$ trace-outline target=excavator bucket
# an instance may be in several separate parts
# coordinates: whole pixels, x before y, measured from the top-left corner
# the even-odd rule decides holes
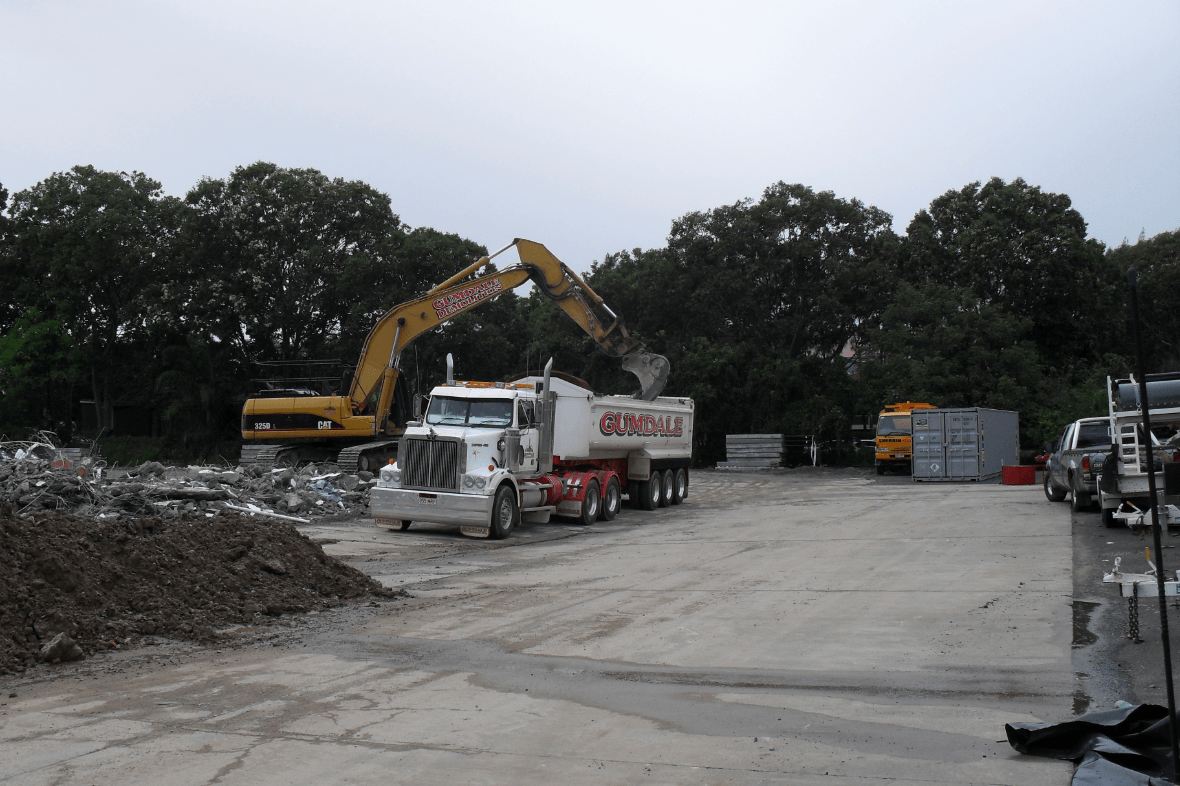
[[[645,401],[651,401],[659,396],[666,384],[670,369],[670,364],[666,357],[644,351],[637,351],[624,356],[622,360],[622,365],[625,370],[636,375],[640,382],[642,388],[636,397]]]

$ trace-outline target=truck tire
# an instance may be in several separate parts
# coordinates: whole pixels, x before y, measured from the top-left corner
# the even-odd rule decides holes
[[[602,504],[600,516],[602,520],[609,521],[614,520],[619,512],[622,501],[621,488],[617,477],[612,476],[607,484],[606,490],[602,498]]]
[[[503,539],[507,537],[515,525],[519,515],[515,492],[510,485],[504,484],[497,490],[493,504],[490,523],[490,538],[495,539]]]
[[[662,491],[659,473],[655,473],[647,480],[639,482],[638,487],[638,501],[640,509],[647,511],[652,511],[659,507],[659,503],[662,496]]]
[[[661,495],[659,505],[661,507],[669,507],[672,503],[674,492],[674,475],[672,469],[667,469],[661,475]]]
[[[1078,491],[1078,485],[1076,480],[1071,480],[1071,510],[1074,512],[1083,512],[1089,509],[1092,504],[1090,495],[1084,492]]]
[[[882,476],[885,474],[886,470],[885,463],[877,462],[875,466],[877,475]]]
[[[1050,501],[1055,502],[1059,502],[1063,501],[1066,495],[1066,491],[1058,490],[1052,485],[1048,468],[1044,473],[1043,487],[1046,498]]]
[[[391,531],[405,531],[409,529],[412,522],[409,520],[400,520],[402,521],[397,521],[387,527]]]
[[[634,509],[642,509],[641,501],[640,484],[638,481],[630,480],[627,484],[628,503]]]
[[[673,483],[673,492],[672,504],[677,505],[681,504],[688,495],[688,474],[686,469],[680,468],[675,471]]]
[[[587,484],[583,499],[581,513],[577,520],[579,524],[588,526],[594,524],[599,517],[601,506],[601,497],[598,481],[592,480]]]

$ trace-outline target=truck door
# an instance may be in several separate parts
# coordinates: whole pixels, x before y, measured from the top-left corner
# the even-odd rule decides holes
[[[1048,471],[1057,488],[1069,489],[1068,480],[1065,475],[1063,457],[1063,453],[1069,449],[1072,429],[1074,424],[1070,423],[1065,429],[1048,461]]]
[[[520,433],[520,443],[524,456],[524,460],[521,466],[522,473],[537,473],[539,466],[539,430],[536,418],[535,401],[531,399],[518,398],[516,418],[517,422],[517,427]]]

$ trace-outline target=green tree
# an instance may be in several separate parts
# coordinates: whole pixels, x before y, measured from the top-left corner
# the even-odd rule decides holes
[[[343,333],[376,309],[386,307],[408,288],[396,256],[404,238],[404,227],[391,209],[389,197],[362,182],[332,179],[313,169],[286,169],[264,161],[235,169],[228,179],[203,179],[185,198],[191,210],[185,229],[189,286],[178,294],[181,312],[214,342],[231,344],[241,357],[253,360],[292,360],[316,357],[337,349]]]
[[[178,226],[178,201],[164,196],[159,183],[138,172],[103,172],[91,166],[77,166],[66,172],[57,173],[30,188],[14,195],[10,209],[12,238],[8,252],[0,261],[4,268],[0,280],[14,284],[16,301],[26,309],[34,307],[49,320],[55,320],[82,355],[82,363],[95,404],[98,425],[109,430],[113,427],[113,399],[120,390],[137,391],[144,381],[125,369],[133,345],[144,333],[151,311],[175,271],[166,254]]]
[[[1149,239],[1143,237],[1133,245],[1122,244],[1108,252],[1109,261],[1116,272],[1124,273],[1133,266],[1139,274],[1139,302],[1146,363],[1151,372],[1180,371],[1180,311],[1177,306],[1180,289],[1180,229],[1158,234]],[[1132,356],[1129,308],[1124,300],[1118,309],[1106,315],[1112,326],[1123,330],[1117,350],[1126,356]],[[1125,282],[1121,289],[1126,292]]]
[[[69,439],[74,384],[80,375],[81,359],[72,340],[56,319],[46,319],[36,307],[31,307],[0,336],[0,399],[3,403],[0,428],[10,433],[31,425],[56,432]]]
[[[981,305],[994,306],[1015,317],[1028,320],[1028,334],[1050,366],[1062,373],[1099,361],[1114,337],[1107,316],[1119,301],[1118,287],[1121,278],[1105,258],[1102,243],[1086,237],[1086,223],[1067,195],[1046,192],[1018,178],[1009,183],[994,177],[985,184],[971,183],[959,190],[946,192],[912,218],[903,244],[902,273],[905,280],[916,285],[928,282],[970,292]]]
[[[896,250],[890,215],[876,208],[800,185],[780,183],[768,187],[760,199],[688,214],[673,222],[667,248],[611,254],[592,269],[589,281],[653,351],[667,355],[672,365],[668,393],[700,399],[696,428],[700,460],[713,461],[722,458],[725,433],[757,431],[806,433],[834,439],[848,423],[853,390],[845,351],[875,323],[887,303]]]

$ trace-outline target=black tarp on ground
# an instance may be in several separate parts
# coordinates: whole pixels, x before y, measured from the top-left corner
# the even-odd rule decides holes
[[[1172,783],[1166,778],[1172,773],[1168,708],[1146,704],[1084,714],[1070,721],[1054,724],[1006,724],[1008,741],[1019,753],[1079,762],[1072,782],[1073,786],[1161,786]]]

